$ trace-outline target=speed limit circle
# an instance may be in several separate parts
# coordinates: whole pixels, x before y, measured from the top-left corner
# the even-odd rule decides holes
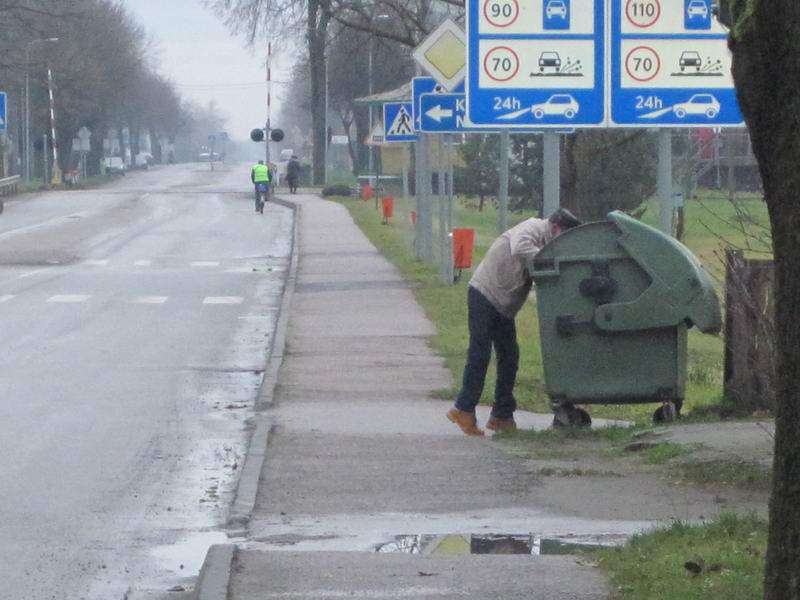
[[[487,22],[493,26],[500,28],[504,28],[513,24],[518,19],[520,8],[517,0],[486,0],[484,4],[483,13]]]
[[[625,68],[628,75],[633,79],[639,82],[647,82],[653,80],[660,73],[661,61],[659,56],[654,49],[647,46],[638,46],[630,51],[625,60]]]
[[[660,0],[628,0],[625,12],[628,21],[633,25],[640,28],[648,28],[657,23],[661,16],[661,7]]]
[[[483,62],[484,72],[493,80],[499,82],[505,82],[510,80],[516,75],[519,70],[520,63],[519,58],[515,52],[510,48],[506,46],[497,46],[489,51],[486,55]]]

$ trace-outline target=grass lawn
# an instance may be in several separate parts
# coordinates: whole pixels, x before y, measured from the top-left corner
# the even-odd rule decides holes
[[[416,208],[414,199],[395,198],[393,219],[389,225],[383,225],[374,201],[365,201],[354,198],[335,198],[350,210],[356,222],[369,238],[413,285],[416,297],[439,332],[433,341],[434,349],[444,357],[457,387],[463,370],[468,341],[466,291],[471,272],[466,272],[458,284],[448,287],[440,283],[437,265],[424,264],[414,258],[414,233],[409,214]],[[731,222],[736,213],[732,205],[719,193],[703,192],[699,199],[687,202],[685,243],[699,256],[721,289],[724,270],[721,255],[725,240],[741,243],[744,237]],[[721,337],[705,335],[691,329],[689,337],[689,365],[685,413],[693,409],[713,407],[722,400],[723,345]],[[521,361],[515,394],[520,408],[549,413],[549,404],[544,389],[535,294],[531,294],[530,306],[524,308],[516,318],[521,350]],[[461,201],[455,201],[453,226],[474,228],[476,232],[473,267],[477,265],[497,235],[498,211],[490,204],[481,212]],[[655,405],[591,406],[592,415],[645,422],[650,420]],[[760,219],[766,219],[766,209],[758,197],[743,197],[742,204]],[[487,405],[492,402],[495,374],[492,364],[482,399]],[[646,212],[642,220],[651,224],[658,218],[654,204]],[[534,214],[512,214],[508,217],[510,227]],[[438,396],[454,399],[457,389],[438,391]],[[434,255],[438,250],[438,223],[434,222]],[[433,207],[434,218],[439,214],[438,207]]]
[[[615,591],[611,597],[617,600],[750,600],[763,597],[764,556],[767,544],[767,523],[754,516],[742,516],[723,514],[711,523],[703,525],[690,525],[678,522],[664,528],[633,537],[624,547],[604,550],[597,552],[600,567],[609,572]]]

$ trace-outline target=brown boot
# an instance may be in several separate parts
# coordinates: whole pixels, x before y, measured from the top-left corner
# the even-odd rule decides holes
[[[500,433],[510,431],[517,431],[517,426],[513,417],[506,419],[491,416],[487,422],[486,427],[488,429]]]
[[[477,426],[477,420],[475,414],[463,411],[456,408],[451,408],[446,415],[449,420],[457,425],[466,435],[473,436],[483,436],[485,432]]]

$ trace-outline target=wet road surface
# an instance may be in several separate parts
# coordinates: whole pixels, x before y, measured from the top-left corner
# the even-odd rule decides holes
[[[110,599],[149,592],[156,596],[196,573],[210,543],[221,541],[217,526],[224,520],[246,447],[245,421],[252,413],[274,327],[291,249],[293,218],[291,210],[269,203],[263,216],[255,216],[246,166],[210,173],[205,165],[187,165],[131,174],[100,190],[49,193],[9,203],[0,219],[0,477],[0,540],[0,576],[3,598]]]

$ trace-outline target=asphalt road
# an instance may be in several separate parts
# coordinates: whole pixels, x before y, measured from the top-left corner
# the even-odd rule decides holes
[[[245,420],[252,414],[274,326],[291,248],[293,217],[289,209],[269,203],[262,217],[254,213],[247,165],[211,172],[206,165],[183,165],[130,174],[99,190],[49,193],[9,203],[0,219],[0,341],[0,599],[109,599],[161,594],[197,572],[208,544],[222,540],[217,527],[224,520],[245,450]]]

